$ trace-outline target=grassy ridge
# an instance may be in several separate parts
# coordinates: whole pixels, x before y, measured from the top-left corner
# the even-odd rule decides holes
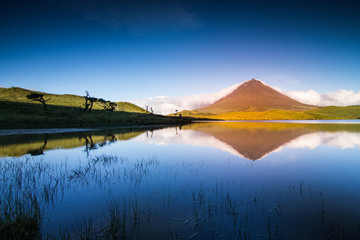
[[[195,111],[181,111],[182,116],[192,117],[197,118],[220,119],[225,120],[327,120],[356,119],[360,119],[360,105],[355,106],[339,107],[335,106],[312,108],[314,109],[300,111],[282,110],[255,111],[229,112],[230,113],[217,114],[203,113]],[[175,114],[170,114],[173,116]]]
[[[10,88],[0,88],[0,101],[12,102],[42,104],[38,102],[29,101],[26,96],[31,93],[39,93],[44,94],[44,99],[49,99],[47,103],[51,109],[52,106],[62,106],[69,107],[82,108],[85,101],[83,97],[81,96],[66,94],[61,95],[57,94],[51,94],[40,92],[35,91],[31,91],[26,89],[15,87]],[[141,108],[140,107],[128,102],[116,102],[118,106],[115,111],[133,112],[140,113],[146,113],[145,109]],[[92,109],[102,110],[102,107],[95,103]]]

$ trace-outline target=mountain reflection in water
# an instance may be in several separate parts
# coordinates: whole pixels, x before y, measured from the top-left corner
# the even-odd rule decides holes
[[[234,155],[253,160],[259,160],[271,153],[281,151],[283,147],[296,148],[304,148],[313,149],[322,144],[342,149],[347,148],[360,147],[360,126],[357,124],[317,124],[258,122],[209,122],[207,123],[197,123],[184,126],[180,129],[175,129],[168,128],[155,131],[151,139],[143,135],[136,138],[137,141],[140,141],[163,145],[176,143],[179,144],[186,144],[196,146],[204,146],[216,148],[230,153]]]
[[[219,149],[237,156],[252,160],[259,160],[272,153],[281,151],[284,147],[293,148],[304,148],[313,149],[322,144],[338,148],[349,148],[360,147],[360,124],[332,124],[324,123],[308,124],[304,123],[252,122],[206,122],[204,123],[196,123],[178,127],[139,129],[127,129],[74,133],[30,135],[1,136],[0,141],[1,145],[0,150],[0,156],[5,157],[12,156],[21,156],[26,154],[35,155],[40,155],[50,149],[67,149],[84,146],[84,151],[88,154],[92,150],[102,147],[117,141],[126,141],[132,139],[136,142],[142,142],[152,144],[164,145],[171,144],[183,144],[195,146],[205,146]]]

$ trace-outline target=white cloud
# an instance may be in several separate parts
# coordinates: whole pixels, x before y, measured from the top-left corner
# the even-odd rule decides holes
[[[354,148],[360,148],[360,133],[340,132],[335,133],[325,132],[320,133],[313,133],[302,136],[286,144],[285,146],[291,148],[303,148],[314,149],[321,145],[327,145],[332,147],[341,149]]]
[[[152,106],[155,113],[166,114],[174,113],[176,109],[177,111],[187,110],[191,110],[202,107],[206,106],[213,103],[223,97],[224,97],[232,92],[243,83],[239,84],[236,84],[232,86],[215,93],[209,94],[202,94],[189,96],[175,97],[162,96],[151,98],[140,99],[132,101],[131,102],[139,106],[144,108],[145,105]]]
[[[320,133],[316,134],[311,133],[311,134],[304,135],[293,140],[286,144],[286,147],[298,149],[299,148],[307,148],[312,150],[319,146],[323,141],[323,137]]]
[[[139,135],[131,141],[140,142],[145,142],[151,144],[161,145],[180,144],[184,144],[194,146],[209,147],[216,148],[229,153],[236,156],[245,157],[241,154],[232,147],[226,143],[218,139],[213,136],[200,132],[193,130],[179,130],[176,128],[167,128],[154,131],[152,134],[146,133]]]
[[[352,90],[348,90],[340,89],[340,90],[333,92],[323,94],[319,94],[319,93],[313,90],[303,91],[292,91],[285,93],[287,95],[301,102],[314,105],[321,106],[343,106],[356,105],[360,105],[360,91],[356,92]]]

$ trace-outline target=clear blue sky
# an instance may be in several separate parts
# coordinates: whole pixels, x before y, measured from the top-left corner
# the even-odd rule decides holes
[[[29,1],[1,0],[0,8],[0,87],[14,86],[54,93],[64,93],[83,94],[87,89],[93,96],[113,100],[130,100],[139,98],[161,96],[180,96],[203,93],[210,93],[240,82],[254,78],[261,79],[271,85],[279,87],[286,91],[313,89],[321,93],[344,89],[360,90],[360,4],[353,1],[249,1],[227,1],[135,0],[131,1],[71,0],[35,0]]]

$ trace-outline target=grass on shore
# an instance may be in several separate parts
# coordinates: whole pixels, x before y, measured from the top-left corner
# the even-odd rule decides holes
[[[355,106],[339,107],[335,106],[323,107],[319,107],[308,110],[301,111],[281,110],[255,111],[232,112],[220,114],[213,114],[205,113],[194,111],[181,111],[182,116],[188,117],[199,118],[204,118],[218,120],[284,120],[330,120],[353,119],[360,119],[360,104]],[[169,115],[174,117],[174,114]]]
[[[84,112],[82,108],[78,107],[71,107],[50,105],[47,112],[43,109],[42,105],[33,103],[12,102],[6,101],[0,101],[0,129],[33,128],[61,128],[78,127],[82,128],[99,127],[135,126],[138,125],[161,125],[184,124],[191,121],[187,118],[172,117],[152,114],[117,111],[112,112],[103,110],[94,110],[91,112]]]

